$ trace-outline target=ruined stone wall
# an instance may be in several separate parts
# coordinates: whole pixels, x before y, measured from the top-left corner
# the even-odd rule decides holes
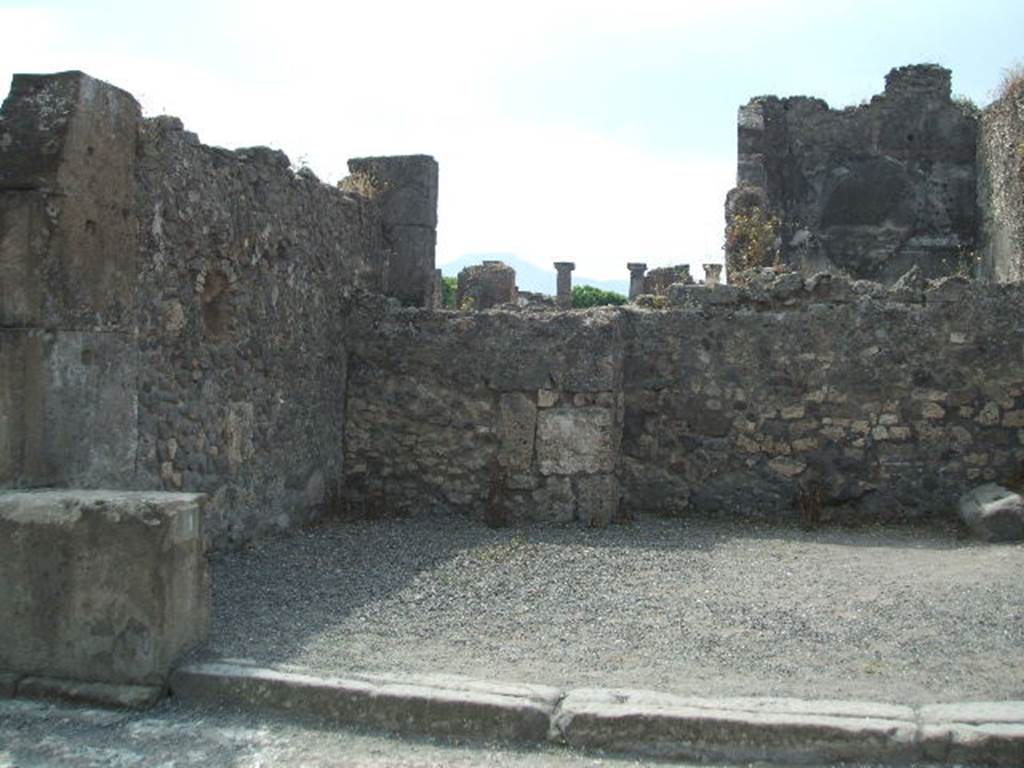
[[[386,313],[372,322],[376,334],[354,347],[350,357],[346,432],[345,487],[353,515],[433,510],[472,514],[494,521],[518,519],[571,520],[600,524],[616,514],[618,502],[617,472],[621,423],[621,347],[617,317],[610,311],[525,313],[499,310],[467,314],[405,310]]]
[[[1014,281],[1024,279],[1024,88],[1017,87],[982,112],[978,149],[978,189],[981,272],[985,278],[1001,281]]]
[[[976,231],[975,174],[977,119],[972,108],[950,99],[950,71],[934,65],[917,65],[892,70],[886,77],[885,93],[860,106],[834,111],[820,98],[760,96],[739,109],[737,187],[729,193],[727,204],[727,263],[734,274],[741,265],[745,239],[752,235],[767,239],[778,236],[779,259],[808,275],[823,271],[891,284],[915,264],[928,279],[953,273],[970,266]],[[771,234],[772,222],[742,221],[757,206],[778,222]],[[761,251],[753,250],[759,257],[774,250],[768,242]]]
[[[378,344],[361,347],[350,363],[346,480],[353,502],[381,509],[451,509],[487,518],[500,498],[506,518],[582,519],[589,522],[641,513],[797,516],[802,504],[820,519],[881,520],[952,516],[955,499],[969,486],[984,480],[1019,481],[1024,454],[1024,291],[1020,287],[974,284],[955,277],[929,290],[908,284],[892,289],[830,277],[807,281],[793,273],[756,280],[749,288],[676,286],[669,311],[622,309],[566,313],[403,313],[383,317]]]
[[[470,513],[495,523],[517,519],[576,520],[596,525],[637,512],[787,515],[881,519],[945,514],[958,494],[977,481],[1019,482],[1024,458],[1024,293],[1019,285],[976,285],[953,277],[926,291],[921,267],[892,286],[765,270],[743,287],[672,284],[664,312],[630,308],[565,311],[456,313],[400,307],[428,299],[434,222],[424,207],[436,200],[436,165],[421,156],[354,163],[392,192],[382,196],[328,188],[271,149],[225,150],[204,146],[174,118],[142,119],[132,96],[78,73],[17,79],[0,119],[0,487],[62,486],[158,488],[211,493],[209,534],[218,544],[311,520],[336,501],[354,514],[436,511]],[[844,117],[803,101],[788,104],[810,122],[903,130],[907,101],[936,107],[915,138],[928,149],[868,158],[831,175],[812,141],[806,178],[833,179],[827,210],[847,210],[843,179],[871,180],[872,168],[900,169],[903,191],[928,187],[921,213],[973,181],[957,153],[973,123],[948,116],[938,72],[916,69],[891,76],[886,95]],[[388,300],[401,263],[412,264],[403,292]],[[770,152],[758,160],[771,195],[774,181]],[[908,239],[903,253],[932,246]],[[896,122],[872,122],[872,109]],[[886,232],[900,223],[884,213]]]
[[[927,292],[904,286],[888,292],[876,284],[820,278],[806,282],[795,273],[738,290],[728,286],[679,289],[672,299],[683,309],[661,313],[625,313],[625,421],[623,441],[623,476],[627,507],[642,510],[693,510],[772,515],[797,509],[800,487],[819,494],[824,518],[889,519],[951,514],[956,497],[967,487],[983,480],[1017,481],[1024,459],[1024,325],[1020,321],[1024,292],[1019,286],[992,286],[950,278]]]
[[[309,171],[292,172],[286,155],[262,147],[231,151],[203,145],[174,118],[143,119],[131,95],[76,71],[52,76],[18,76],[0,115],[0,488],[46,486],[162,489],[209,492],[208,534],[218,544],[311,520],[337,495],[343,472],[347,341],[352,313],[368,290],[380,304],[391,283],[426,300],[432,294],[434,222],[424,206],[436,205],[436,163],[430,158],[375,158],[359,161],[387,181],[387,195],[363,195],[322,185]],[[408,256],[420,267],[395,280],[395,264]]]
[[[135,210],[139,225],[139,429],[138,482],[144,487],[208,492],[214,498],[208,515],[211,532],[217,538],[243,538],[266,528],[285,528],[314,518],[321,512],[342,474],[348,295],[355,285],[379,290],[383,279],[381,215],[371,200],[320,184],[310,173],[293,173],[285,154],[260,147],[232,152],[202,145],[173,118],[145,120],[139,132]]]

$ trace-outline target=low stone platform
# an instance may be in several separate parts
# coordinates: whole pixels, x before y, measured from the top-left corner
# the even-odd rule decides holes
[[[118,701],[103,694],[119,686],[163,689],[173,663],[209,633],[210,589],[202,532],[202,512],[206,497],[200,494],[82,490],[0,491],[0,674],[12,694]],[[128,697],[136,704],[153,699],[152,689]]]

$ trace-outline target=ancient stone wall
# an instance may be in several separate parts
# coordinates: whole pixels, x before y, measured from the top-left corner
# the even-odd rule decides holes
[[[361,290],[380,297],[397,285],[399,300],[431,298],[436,210],[436,164],[431,158],[369,158],[356,163],[385,181],[383,194],[360,194],[323,185],[308,171],[293,172],[285,154],[260,147],[233,152],[203,145],[174,118],[143,119],[131,95],[77,72],[49,76],[18,76],[0,115],[0,487],[68,486],[203,491],[213,497],[207,511],[208,535],[219,543],[310,520],[323,511],[342,480],[348,326]],[[408,257],[418,266],[395,278],[395,267]]]
[[[771,266],[742,262],[773,258],[776,244],[780,261],[808,274],[827,272],[891,284],[915,264],[929,278],[955,273],[971,266],[976,234],[975,159],[978,127],[974,108],[950,99],[950,71],[931,64],[893,69],[886,77],[885,93],[860,106],[835,111],[819,98],[758,96],[739,109],[737,187],[728,194],[727,205],[727,261],[732,274],[744,266]],[[766,214],[763,222],[751,213],[759,207]],[[777,243],[750,244],[758,239]]]
[[[818,205],[814,243],[828,266],[861,235],[883,281],[914,267],[894,285],[769,270],[752,273],[745,287],[671,284],[661,312],[632,308],[562,311],[457,313],[405,307],[431,303],[436,164],[421,156],[355,161],[352,172],[370,187],[329,188],[307,171],[292,172],[285,155],[261,147],[232,152],[202,145],[173,118],[142,119],[132,96],[79,73],[18,78],[0,117],[0,487],[69,486],[199,491],[211,494],[209,534],[218,544],[309,521],[336,503],[353,514],[437,511],[468,513],[495,523],[519,519],[570,520],[596,525],[638,512],[755,514],[884,519],[948,514],[957,495],[976,481],[1020,482],[1024,450],[1024,292],[1019,285],[975,284],[953,277],[927,289],[919,259],[965,243],[960,198],[975,179],[966,152],[974,120],[949,102],[945,70],[913,68],[892,73],[884,97],[839,115],[807,100],[754,100],[748,139],[772,151],[742,154],[744,191],[780,202],[783,215]],[[837,221],[865,202],[857,183],[885,192],[877,220]],[[871,136],[878,153],[828,165],[865,137]],[[900,248],[881,256],[876,235],[899,230]],[[778,147],[805,148],[807,161],[777,154]]]
[[[983,110],[978,145],[979,254],[981,274],[986,278],[1001,281],[1015,281],[1024,279],[1024,88],[1018,87]]]
[[[352,286],[379,289],[385,277],[380,212],[369,199],[324,185],[309,174],[291,172],[286,155],[262,147],[231,152],[202,145],[173,118],[155,118],[140,125],[135,213],[139,223],[139,429],[138,482],[144,487],[208,492],[213,496],[207,524],[217,537],[244,537],[266,527],[286,527],[315,518],[341,476],[346,370],[346,322]]]
[[[908,282],[895,288],[825,277],[807,281],[793,273],[756,279],[749,288],[676,286],[669,310],[612,309],[569,313],[392,313],[379,321],[380,343],[360,346],[350,363],[346,480],[352,502],[382,509],[461,510],[486,519],[499,499],[504,518],[600,520],[644,512],[782,516],[812,515],[821,519],[881,520],[951,516],[957,495],[981,480],[1017,481],[1024,459],[1024,289],[950,279],[926,291]]]
[[[527,313],[497,310],[470,314],[406,311],[387,313],[371,321],[377,333],[354,347],[350,358],[346,431],[345,488],[354,514],[432,510],[470,513],[494,521],[510,519],[581,520],[599,525],[615,515],[619,496],[617,480],[621,414],[621,347],[617,315],[608,311]]]
[[[747,289],[687,287],[674,292],[675,312],[625,314],[625,421],[623,441],[623,483],[629,509],[694,509],[732,513],[777,514],[820,496],[823,516],[864,520],[951,515],[956,496],[981,479],[1018,480],[1024,458],[1024,326],[1019,319],[1024,293],[1020,286],[993,286],[951,277],[927,291],[906,284],[887,291],[877,284],[821,277],[805,281],[796,273],[775,277],[770,273]]]

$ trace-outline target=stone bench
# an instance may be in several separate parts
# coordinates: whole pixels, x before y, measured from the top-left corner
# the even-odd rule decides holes
[[[0,491],[0,675],[12,681],[17,696],[48,687],[39,680],[77,685],[85,691],[111,686],[142,686],[162,691],[174,661],[206,637],[210,618],[210,588],[202,534],[202,512],[206,497],[201,494],[80,490]]]

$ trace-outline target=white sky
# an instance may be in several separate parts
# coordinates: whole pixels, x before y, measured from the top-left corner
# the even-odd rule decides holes
[[[889,67],[934,60],[954,69],[954,88],[984,103],[1004,68],[1023,56],[1024,2],[916,2],[765,0],[705,2],[570,0],[487,2],[360,0],[356,2],[142,2],[11,2],[0,0],[0,80],[7,84],[12,73],[80,69],[135,93],[148,114],[174,113],[206,143],[231,147],[265,144],[279,148],[332,183],[345,173],[348,156],[424,153],[437,157],[441,170],[438,263],[476,252],[512,252],[543,267],[557,260],[575,260],[578,273],[599,278],[626,278],[626,261],[645,261],[651,266],[721,260],[723,198],[735,175],[735,107],[761,92],[819,94],[838,107],[879,92]]]

